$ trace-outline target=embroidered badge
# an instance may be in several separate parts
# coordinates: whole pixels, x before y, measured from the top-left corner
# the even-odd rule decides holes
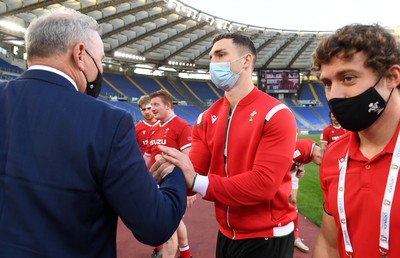
[[[253,122],[254,118],[254,116],[258,113],[254,110],[250,115],[250,117],[249,122]]]

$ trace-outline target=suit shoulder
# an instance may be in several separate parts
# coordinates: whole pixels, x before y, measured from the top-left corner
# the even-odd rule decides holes
[[[122,119],[130,119],[133,125],[133,118],[129,112],[121,108],[112,105],[102,100],[91,97],[84,94],[78,94],[79,96],[78,98],[74,98],[78,102],[77,104],[84,112],[89,114],[93,117],[97,117],[97,119],[101,120],[105,123],[116,123]]]

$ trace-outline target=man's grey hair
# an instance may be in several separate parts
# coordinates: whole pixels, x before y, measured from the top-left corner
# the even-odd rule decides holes
[[[34,57],[47,57],[66,53],[70,47],[80,42],[90,46],[92,35],[93,37],[93,32],[100,32],[100,26],[95,19],[72,9],[64,8],[51,9],[46,15],[44,15],[39,17],[30,24],[25,35],[25,41],[28,60]]]

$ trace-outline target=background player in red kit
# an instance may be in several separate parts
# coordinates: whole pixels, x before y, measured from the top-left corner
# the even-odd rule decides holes
[[[331,121],[331,124],[324,128],[321,134],[320,141],[322,151],[325,151],[328,145],[332,142],[336,140],[344,134],[346,133],[346,129],[343,128],[337,120],[332,112],[329,112],[329,116]]]
[[[148,95],[144,95],[139,98],[138,103],[139,108],[143,117],[143,120],[136,124],[135,128],[136,130],[136,138],[140,148],[140,149],[143,155],[145,152],[148,140],[147,137],[147,133],[152,126],[156,123],[158,122],[155,118],[153,112],[152,114],[151,107],[150,98]]]
[[[289,202],[294,205],[297,210],[297,196],[299,184],[299,179],[305,175],[304,165],[313,162],[318,165],[320,165],[322,157],[322,153],[321,149],[313,140],[309,139],[300,139],[296,141],[296,148],[293,157],[293,163],[291,168],[292,182],[292,189],[291,194],[289,197]],[[303,252],[309,252],[309,247],[304,244],[301,239],[299,235],[298,214],[294,222],[295,224],[295,232],[294,230],[295,239],[294,246]]]
[[[144,156],[146,163],[149,167],[154,164],[156,155],[161,153],[158,148],[158,145],[162,145],[175,148],[188,156],[192,142],[192,138],[191,136],[192,128],[186,121],[179,117],[174,113],[171,94],[164,90],[160,90],[150,94],[151,104],[151,109],[156,119],[160,122],[152,127],[148,134],[148,144]],[[177,230],[171,239],[163,245],[163,258],[174,257],[178,246],[180,251],[180,256],[183,258],[187,258],[191,257],[191,253],[188,242],[187,229],[182,219]],[[190,208],[196,197],[194,196],[188,198],[188,205]]]

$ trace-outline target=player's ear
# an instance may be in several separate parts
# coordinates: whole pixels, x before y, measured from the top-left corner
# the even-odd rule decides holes
[[[244,56],[245,62],[243,66],[247,68],[247,67],[251,67],[253,62],[254,57],[253,56],[253,55],[249,53]]]
[[[388,75],[386,79],[387,84],[389,88],[400,88],[400,66],[396,64],[397,65],[393,65],[387,70]]]

